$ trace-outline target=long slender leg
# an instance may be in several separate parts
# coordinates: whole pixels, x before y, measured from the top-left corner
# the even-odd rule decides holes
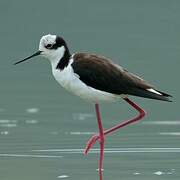
[[[124,100],[139,112],[139,113],[136,117],[129,120],[124,121],[117,125],[111,128],[104,131],[104,135],[106,135],[110,134],[119,129],[123,127],[136,122],[140,120],[145,116],[146,112],[136,104],[133,102],[128,98],[124,98]],[[100,138],[99,134],[95,134],[97,135],[93,135],[89,140],[87,143],[84,153],[85,154],[89,153],[88,152],[96,142],[96,141],[100,139]]]
[[[96,113],[98,124],[99,132],[99,136],[100,150],[100,154],[99,165],[98,169],[99,173],[99,180],[102,180],[103,162],[104,154],[104,135],[102,123],[101,118],[99,107],[99,105],[97,104],[95,104]]]

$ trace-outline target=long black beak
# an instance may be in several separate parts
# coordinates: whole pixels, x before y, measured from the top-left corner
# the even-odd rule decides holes
[[[33,57],[40,55],[42,51],[37,51],[37,52],[30,56],[24,59],[14,63],[14,65],[18,64],[27,60]]]

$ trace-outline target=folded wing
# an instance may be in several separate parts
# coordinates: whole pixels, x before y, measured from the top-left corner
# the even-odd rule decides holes
[[[167,98],[171,95],[158,91],[151,85],[139,77],[131,73],[119,66],[113,63],[108,59],[104,57],[86,53],[78,53],[73,56],[74,61],[72,64],[74,71],[85,84],[99,90],[110,93],[118,95],[124,94],[138,96],[146,98],[155,99],[166,101],[171,101]]]

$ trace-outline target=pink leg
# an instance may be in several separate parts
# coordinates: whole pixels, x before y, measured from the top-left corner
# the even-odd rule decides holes
[[[121,123],[111,128],[104,131],[104,135],[110,134],[115,131],[123,127],[128,125],[129,124],[134,123],[142,119],[145,115],[146,114],[145,111],[136,104],[133,102],[128,98],[124,98],[124,100],[139,112],[139,113],[135,118],[121,122]],[[96,142],[96,141],[100,139],[100,135],[99,134],[95,134],[97,135],[92,136],[87,143],[84,153],[85,154],[89,153],[88,152]]]
[[[101,117],[100,113],[99,106],[98,104],[95,104],[96,114],[98,123],[99,133],[100,150],[100,154],[99,165],[98,169],[99,173],[99,180],[102,180],[102,175],[103,165],[104,149],[104,133],[102,124]]]

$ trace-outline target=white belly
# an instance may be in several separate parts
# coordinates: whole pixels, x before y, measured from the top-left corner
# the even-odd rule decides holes
[[[77,74],[74,74],[73,70],[70,64],[72,63],[69,63],[69,65],[61,71],[58,69],[54,69],[53,67],[53,71],[52,71],[55,78],[58,82],[62,86],[67,90],[72,93],[88,101],[94,102],[97,103],[100,101],[115,101],[119,99],[120,99],[121,96],[114,95],[110,93],[102,92],[104,91],[97,90],[88,86],[80,80]]]

